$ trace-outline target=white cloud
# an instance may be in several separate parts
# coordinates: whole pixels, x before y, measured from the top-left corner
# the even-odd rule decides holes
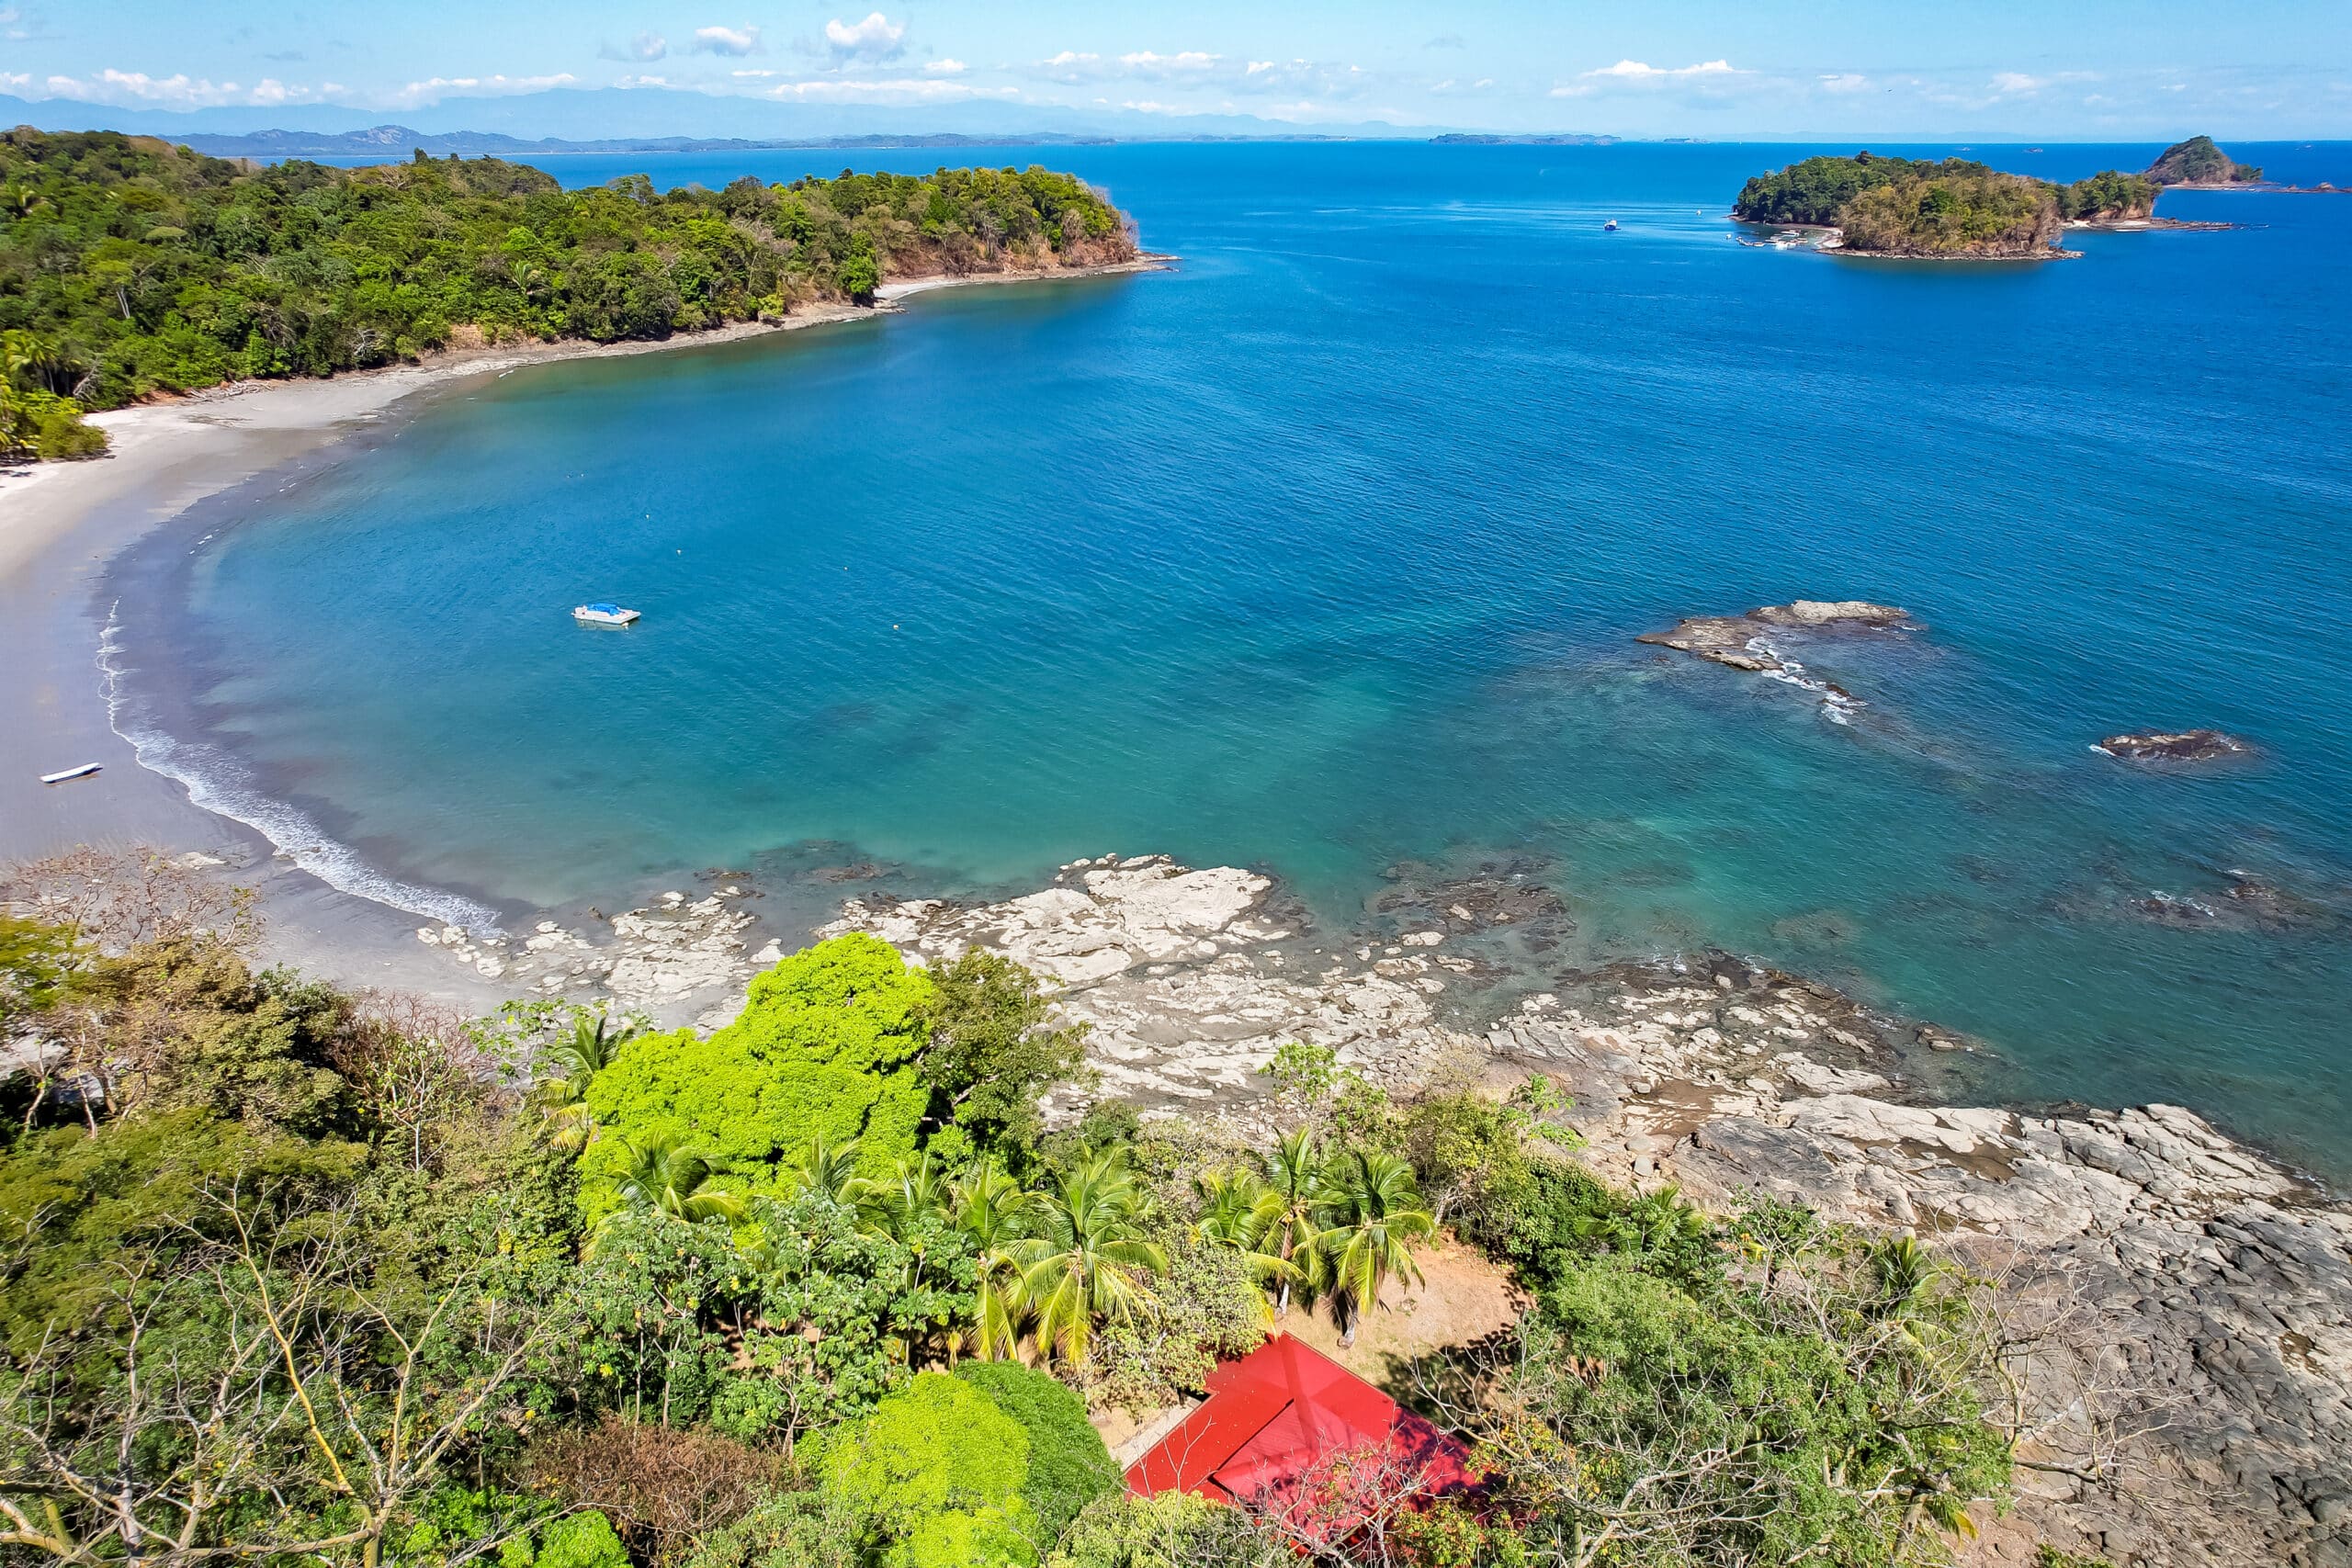
[[[599,57],[613,60],[649,62],[663,59],[668,51],[667,39],[659,32],[646,31],[639,34],[626,44],[618,46],[605,45],[599,48]]]
[[[1842,73],[1819,75],[1818,81],[1821,90],[1826,93],[1841,95],[1867,91],[1872,85],[1869,77],[1859,73]]]
[[[1622,87],[1657,88],[1674,84],[1702,85],[1716,80],[1751,74],[1721,58],[1679,67],[1657,67],[1632,59],[1623,59],[1611,65],[1584,72],[1574,83],[1553,86],[1548,95],[1552,98],[1586,97],[1599,91]]]
[[[903,52],[906,27],[904,23],[893,24],[878,9],[854,25],[836,18],[828,21],[823,31],[829,48],[838,61],[884,62],[897,58]]]
[[[233,81],[217,82],[179,73],[164,78],[108,68],[94,77],[80,78],[54,73],[38,82],[42,96],[120,106],[149,105],[182,109],[234,105],[269,107],[321,101],[327,92],[266,78],[248,88]],[[0,79],[18,91],[33,91],[37,81],[28,73],[8,73]]]
[[[1036,62],[1035,71],[1046,79],[1070,85],[1078,85],[1098,80],[1106,73],[1102,69],[1100,56],[1091,52],[1080,52],[1065,50],[1055,55]]]
[[[797,101],[825,102],[933,103],[984,98],[1018,99],[1021,94],[1014,87],[984,87],[933,78],[883,78],[829,77],[825,79],[778,84],[765,92],[768,96]]]
[[[1118,62],[1131,73],[1145,79],[1163,79],[1174,75],[1197,74],[1210,71],[1218,63],[1222,56],[1202,51],[1185,51],[1166,55],[1148,51],[1122,54]]]
[[[1245,75],[1254,76],[1273,69],[1274,62],[1270,61],[1252,61],[1247,62]]]
[[[409,83],[390,97],[396,106],[406,107],[437,103],[446,97],[503,96],[532,93],[573,85],[576,79],[569,73],[513,78],[500,73],[481,77],[435,78]]]
[[[759,27],[731,28],[720,26],[707,26],[695,29],[692,48],[696,52],[738,58],[763,52]]]
[[[2095,82],[2101,79],[2099,73],[2092,72],[2060,72],[2040,76],[2016,72],[1999,72],[1991,78],[1990,88],[1996,95],[2003,96],[2033,96],[2053,85],[2080,82]]]
[[[946,76],[960,75],[968,70],[968,66],[963,62],[951,58],[944,58],[926,62],[922,69],[927,76]]]
[[[1645,81],[1740,73],[1725,60],[1719,59],[1678,68],[1659,68],[1625,58],[1612,65],[1581,73],[1585,78],[1611,78]]]

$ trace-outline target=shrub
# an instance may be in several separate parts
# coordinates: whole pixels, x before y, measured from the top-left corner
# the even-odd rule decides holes
[[[41,391],[7,389],[0,398],[0,455],[17,453],[48,460],[85,458],[103,455],[109,446],[106,432],[83,421],[83,409],[77,401]]]
[[[1285,1568],[1301,1561],[1295,1553],[1261,1537],[1241,1512],[1188,1494],[1169,1491],[1148,1498],[1121,1495],[1098,1499],[1079,1516],[1047,1560],[1047,1568]]]
[[[826,1435],[816,1464],[828,1497],[868,1522],[892,1568],[975,1568],[983,1564],[1035,1563],[1035,1520],[1023,1493],[1028,1475],[1029,1439],[1023,1427],[976,1385],[945,1372],[921,1373],[904,1390],[884,1400],[863,1421]]]
[[[1242,1254],[1231,1247],[1180,1239],[1166,1247],[1169,1269],[1154,1285],[1158,1310],[1131,1321],[1108,1324],[1091,1347],[1085,1372],[1090,1392],[1100,1403],[1138,1412],[1165,1405],[1199,1388],[1220,1359],[1246,1354],[1263,1342],[1271,1318],[1271,1303]]]
[[[1076,1393],[1051,1376],[1013,1362],[964,1362],[956,1374],[982,1390],[1001,1411],[1021,1424],[1029,1438],[1028,1478],[1022,1491],[1035,1517],[1039,1540],[1049,1542],[1058,1539],[1072,1518],[1096,1498],[1119,1488],[1122,1475],[1100,1436],[1089,1421],[1084,1402]]]
[[[529,1568],[628,1568],[628,1557],[620,1539],[608,1519],[600,1512],[589,1510],[555,1520],[544,1528]]]

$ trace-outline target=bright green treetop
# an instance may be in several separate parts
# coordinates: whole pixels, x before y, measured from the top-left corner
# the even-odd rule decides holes
[[[712,1186],[741,1197],[785,1193],[792,1184],[792,1166],[820,1138],[835,1147],[855,1138],[859,1171],[878,1178],[912,1152],[929,1093],[915,1063],[927,1042],[932,981],[879,938],[852,932],[793,954],[751,982],[746,1008],[736,1022],[702,1040],[688,1031],[635,1038],[591,1083],[584,1097],[604,1133],[582,1157],[583,1202],[593,1221],[611,1207],[632,1149],[662,1141],[707,1161]]]
[[[820,1466],[824,1490],[875,1523],[889,1568],[978,1568],[982,1565],[1035,1563],[1035,1518],[1022,1491],[1028,1479],[1030,1442],[1024,1427],[979,1388],[952,1374],[933,1371],[918,1375],[904,1390],[883,1400],[867,1417],[825,1440]]]

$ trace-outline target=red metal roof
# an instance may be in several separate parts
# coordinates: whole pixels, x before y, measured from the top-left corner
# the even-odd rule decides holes
[[[1381,1391],[1290,1336],[1278,1333],[1248,1356],[1224,1363],[1208,1376],[1205,1401],[1125,1472],[1128,1491],[1140,1496],[1179,1489],[1227,1503],[1281,1489],[1325,1457],[1340,1450],[1385,1442],[1395,1455],[1421,1465],[1433,1493],[1465,1491],[1474,1484],[1464,1447],[1401,1407]]]

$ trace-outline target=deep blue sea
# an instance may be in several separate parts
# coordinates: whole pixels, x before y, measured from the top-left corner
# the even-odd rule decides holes
[[[700,868],[891,862],[904,887],[1013,889],[1106,850],[1269,867],[1332,925],[1354,924],[1396,863],[1535,864],[1577,913],[1576,962],[1720,945],[1803,971],[1992,1043],[1985,1091],[2024,1100],[2181,1101],[2338,1178],[2352,1176],[2352,197],[2174,193],[2161,210],[2240,230],[2081,236],[2082,260],[2033,265],[1894,265],[1737,246],[1724,212],[1745,176],[1804,151],[1758,146],[1466,147],[1358,143],[1026,148],[947,157],[1069,166],[1110,189],[1172,273],[923,295],[899,316],[728,346],[526,370],[463,391],[184,523],[164,569],[122,573],[120,652],[130,707],[217,773],[209,787],[363,882],[390,877],[521,914],[676,885]],[[1898,603],[1927,629],[1807,649],[1806,662],[1867,704],[1841,725],[1806,691],[1635,644],[1641,631],[1801,596]],[[649,167],[662,185],[938,164],[920,152],[547,159],[569,184]],[[2089,750],[2112,730],[2211,725],[2251,738],[2254,760],[2198,772],[2136,770]],[[1996,165],[2064,178],[2152,157],[2140,147],[1977,148]],[[2231,147],[2287,179],[2352,183],[2352,145]],[[2224,897],[2235,870],[2280,890],[2294,918],[2256,922]],[[625,635],[576,627],[570,606],[610,596],[646,613]]]

